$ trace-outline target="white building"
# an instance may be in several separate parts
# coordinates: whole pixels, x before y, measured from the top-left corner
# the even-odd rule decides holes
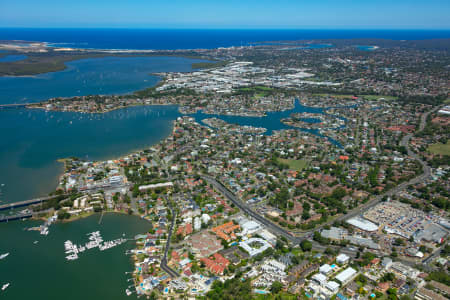
[[[201,219],[204,224],[207,224],[211,219],[209,215],[207,214],[202,214]]]
[[[339,286],[340,286],[337,282],[333,281],[330,281],[325,284],[325,287],[333,293],[335,293],[339,290]]]
[[[325,275],[329,275],[332,271],[332,267],[329,264],[326,264],[322,265],[319,269],[320,273],[321,273]]]
[[[262,228],[260,224],[254,221],[249,221],[242,224],[241,223],[242,231],[242,235],[246,235],[255,233],[257,231],[261,230]]]
[[[367,220],[360,217],[356,217],[348,220],[346,222],[362,230],[370,232],[379,230],[378,229],[378,226],[375,224]]]
[[[273,245],[277,244],[276,243],[277,237],[265,229],[258,231],[258,235],[259,235]]]
[[[343,271],[336,276],[335,279],[341,283],[343,285],[347,284],[349,282],[356,276],[357,272],[357,271],[350,267],[349,267]]]
[[[245,241],[241,241],[239,244],[244,250],[248,252],[251,257],[263,252],[267,249],[271,247],[271,246],[266,240],[259,238],[251,238]],[[259,247],[253,247],[251,246],[255,243],[259,244]]]
[[[201,229],[201,222],[199,217],[195,217],[194,222],[194,230],[196,230],[196,231]]]
[[[267,260],[266,264],[277,269],[281,271],[285,271],[286,267],[286,265],[273,259],[268,261]]]
[[[381,263],[384,268],[387,269],[391,267],[393,262],[391,258],[387,257],[384,257]]]
[[[318,273],[314,275],[313,274],[312,279],[315,281],[320,285],[324,287],[327,282],[327,277],[324,275],[320,273]]]
[[[173,182],[164,182],[166,183],[161,183],[145,185],[139,186],[139,191],[143,191],[152,189],[161,188],[168,187],[166,188],[173,187]]]
[[[349,261],[349,256],[346,256],[348,255],[341,253],[343,254],[339,254],[336,258],[336,262],[339,264],[344,265],[342,264],[347,264]]]

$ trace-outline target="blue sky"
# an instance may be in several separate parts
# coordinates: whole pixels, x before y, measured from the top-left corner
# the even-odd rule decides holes
[[[381,28],[410,29],[450,29],[450,0],[429,0],[425,1],[409,0],[279,0],[272,1],[262,0],[227,0],[221,1],[209,0],[46,0],[0,0],[0,27],[104,27],[145,28],[350,28],[354,29]]]

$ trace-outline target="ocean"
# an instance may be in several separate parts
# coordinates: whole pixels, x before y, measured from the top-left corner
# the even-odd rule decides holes
[[[2,28],[1,28],[0,29],[0,40],[19,40],[48,42],[53,45],[58,46],[81,48],[108,49],[191,49],[208,49],[222,47],[245,46],[264,41],[299,40],[326,39],[375,38],[398,40],[414,40],[450,38],[450,30],[349,30],[337,29],[333,30],[327,29],[273,29],[269,30],[259,29],[77,29],[73,28],[59,29]]]

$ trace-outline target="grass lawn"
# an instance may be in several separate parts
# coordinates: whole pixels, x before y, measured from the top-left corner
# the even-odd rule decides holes
[[[333,94],[313,94],[313,96],[326,97],[331,97],[341,99],[350,99],[355,95],[349,95]]]
[[[399,98],[394,96],[378,95],[360,95],[358,96],[366,99],[369,100],[380,100],[378,99],[383,98],[387,100],[396,100]]]
[[[446,104],[450,104],[450,97],[449,99],[447,99],[443,102]]]
[[[213,61],[209,62],[205,62],[195,63],[191,64],[192,69],[205,69],[221,67],[226,66],[228,63],[228,61]]]
[[[307,167],[308,163],[308,161],[306,160],[301,159],[301,160],[288,159],[284,159],[278,158],[278,161],[289,166],[289,168],[293,170],[300,171],[306,167]]]
[[[251,87],[247,87],[238,89],[241,91],[250,92],[255,92],[272,91],[273,89],[274,88],[263,86],[253,86]]]
[[[450,155],[450,140],[448,140],[446,144],[437,143],[429,146],[428,151],[434,154],[446,155]]]
[[[398,99],[398,97],[382,95],[359,95],[357,96],[368,100],[377,100],[381,98],[383,98],[387,100],[394,100]],[[331,94],[312,94],[315,96],[327,97],[327,96],[339,99],[350,99],[355,95],[349,95]]]
[[[267,94],[263,92],[262,93],[258,93],[254,95],[254,99],[256,99],[256,100],[260,98],[265,97]]]
[[[291,252],[293,255],[297,256],[301,254],[303,252],[298,248],[293,248]]]
[[[251,87],[241,88],[237,91],[239,92],[249,94],[253,94],[253,99],[259,99],[259,98],[271,95],[274,91],[274,89],[270,87],[262,86],[253,86]]]

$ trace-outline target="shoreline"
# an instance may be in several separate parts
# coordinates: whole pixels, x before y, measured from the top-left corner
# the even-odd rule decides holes
[[[32,77],[38,75],[68,70],[69,66],[66,63],[87,59],[103,58],[112,57],[118,58],[155,57],[174,57],[187,59],[204,60],[204,62],[194,62],[190,64],[193,71],[202,68],[195,68],[195,64],[221,64],[223,61],[212,59],[201,54],[195,55],[195,50],[182,50],[185,52],[194,51],[194,53],[177,53],[176,50],[162,50],[147,52],[143,51],[127,52],[89,50],[76,49],[64,51],[60,51],[53,49],[45,51],[41,53],[24,49],[7,49],[9,55],[24,55],[28,56],[24,60],[9,62],[3,62],[0,66],[0,77]],[[14,67],[18,69],[13,71],[9,70]],[[0,42],[0,51],[2,45]],[[35,67],[31,64],[37,64]]]
[[[115,211],[107,210],[103,210],[105,211],[97,212],[90,212],[83,214],[81,214],[69,219],[59,220],[56,221],[55,224],[65,224],[74,222],[83,219],[93,216],[97,214],[112,214],[125,215],[130,216],[137,217],[148,222],[150,222],[150,221],[137,214],[130,214],[126,212],[122,211],[118,211],[114,210]],[[44,221],[44,222],[48,219],[44,217],[32,217],[25,221]]]
[[[134,148],[120,154],[110,156],[92,160],[90,160],[94,162],[112,160],[116,160],[120,159],[120,157],[133,154],[137,152],[143,151],[147,148],[158,144],[170,137],[173,133],[174,123],[177,121],[175,120],[170,121],[171,130],[169,134],[156,142],[139,148]],[[83,114],[99,114],[108,113],[117,110],[143,106],[177,106],[180,113],[184,116],[194,117],[189,114],[180,112],[180,104],[164,104],[158,103],[156,104],[142,104],[132,105],[124,107],[119,107],[103,112],[89,112],[67,111],[53,110],[56,112],[63,112],[61,113],[69,112]],[[71,156],[64,158],[59,158],[55,160],[61,167],[61,171],[57,173],[56,178],[59,179],[65,170],[65,165],[66,161],[71,159]],[[222,116],[231,116],[259,118],[265,117],[268,114],[265,111],[265,116],[252,116],[235,114],[225,115]],[[212,116],[217,114],[201,111],[206,115],[211,115],[206,119],[210,118],[214,118]],[[40,109],[45,111],[45,108],[41,107],[26,107],[26,109]],[[236,126],[240,127],[240,125],[224,121],[227,125],[232,126]],[[201,121],[197,123],[201,126],[210,126]],[[290,125],[288,125],[297,130],[302,128]],[[291,109],[295,107],[295,102],[291,108],[286,108],[285,110]],[[74,156],[72,158],[75,158],[84,161],[78,157]],[[299,99],[294,100],[301,103]],[[278,111],[270,111],[273,112],[280,112]],[[280,122],[284,124],[281,119]],[[47,193],[42,195],[49,195]],[[57,185],[59,181],[57,181],[56,184]],[[55,191],[53,190],[48,193]]]
[[[86,114],[99,115],[119,110],[136,107],[145,106],[150,106],[148,107],[157,106],[178,106],[178,112],[183,115],[190,115],[195,114],[199,112],[199,110],[190,113],[182,110],[180,104],[164,103],[156,103],[154,104],[133,104],[126,106],[113,108],[103,111],[95,112],[97,111],[89,112],[77,110],[71,110],[67,111],[63,110],[50,109],[50,110],[43,107],[25,106],[26,109],[34,110],[33,109],[39,110],[43,110],[47,112],[54,112],[71,113]],[[245,117],[260,118],[267,117],[267,112],[279,112],[291,109],[293,108],[286,108],[285,110],[269,111],[264,112],[264,114],[257,114],[253,115],[249,114],[219,114],[208,111],[201,110],[201,113],[208,115],[235,116],[236,117]]]

